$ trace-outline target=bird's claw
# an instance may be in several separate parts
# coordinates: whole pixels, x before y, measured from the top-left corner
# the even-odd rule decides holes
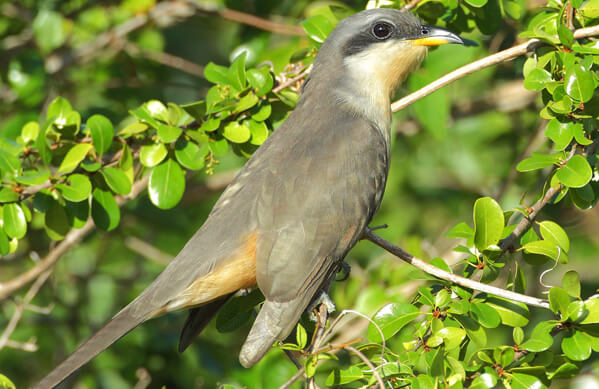
[[[320,304],[324,304],[326,307],[329,314],[333,313],[336,309],[335,304],[326,292],[322,291],[318,297],[313,300],[307,308],[308,316],[311,321],[318,322],[318,319],[314,313],[317,309]]]

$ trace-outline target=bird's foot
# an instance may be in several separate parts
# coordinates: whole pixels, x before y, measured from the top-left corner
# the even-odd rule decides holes
[[[318,322],[318,319],[314,313],[315,310],[318,310],[318,306],[321,304],[325,305],[329,314],[333,313],[337,309],[333,301],[325,291],[321,291],[320,295],[311,302],[307,309],[309,319],[314,322]]]
[[[342,273],[342,277],[338,279],[336,279],[337,282],[341,282],[345,281],[349,278],[351,271],[351,267],[347,262],[343,261],[342,260],[339,264],[337,273]]]

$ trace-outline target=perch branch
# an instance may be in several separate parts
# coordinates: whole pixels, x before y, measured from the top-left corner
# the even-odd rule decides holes
[[[426,273],[461,286],[471,289],[491,294],[511,300],[533,306],[544,308],[549,308],[549,302],[544,300],[529,296],[524,295],[482,283],[447,272],[415,257],[402,249],[394,245],[375,234],[367,228],[361,238],[368,240],[381,247],[387,251]]]
[[[542,42],[538,39],[530,39],[528,41],[470,63],[457,69],[416,91],[394,102],[391,107],[394,112],[398,111],[420,99],[427,96],[440,88],[453,82],[467,75],[488,67],[511,60],[528,52],[533,49]],[[599,35],[599,25],[580,29],[574,31],[574,38],[579,39]]]

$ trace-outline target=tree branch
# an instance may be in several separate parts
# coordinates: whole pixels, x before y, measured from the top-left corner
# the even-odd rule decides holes
[[[511,300],[533,306],[544,308],[549,308],[549,303],[548,301],[529,296],[524,295],[482,283],[447,272],[428,263],[410,254],[380,237],[375,234],[367,228],[364,232],[362,238],[370,241],[381,247],[387,251],[426,273],[446,281],[471,289],[491,294]]]
[[[368,358],[362,353],[358,350],[352,346],[348,345],[347,345],[343,348],[357,355],[372,371],[377,381],[378,385],[380,389],[385,389],[385,385],[380,375],[376,369],[376,368]]]
[[[91,232],[96,227],[91,217],[82,228],[71,230],[62,241],[50,250],[43,260],[38,263],[32,268],[11,280],[0,284],[0,300],[4,300],[14,292],[42,275],[46,271],[54,266],[61,257],[72,247],[77,244]],[[126,196],[119,196],[117,199],[118,206],[122,206],[129,200],[138,196],[147,187],[148,177],[145,177],[134,183],[130,194]]]
[[[9,339],[12,334],[16,328],[19,322],[26,307],[38,293],[41,287],[45,282],[52,272],[51,270],[47,270],[44,272],[42,272],[26,294],[23,300],[17,306],[7,326],[0,337],[0,350],[10,343]]]
[[[467,75],[502,62],[508,61],[526,53],[542,43],[539,39],[531,39],[523,43],[473,62],[459,68],[454,71],[449,73],[420,89],[398,100],[391,105],[392,111],[396,112],[402,109],[420,99],[427,96],[437,90]],[[599,25],[580,29],[574,31],[574,38],[579,39],[599,35]]]

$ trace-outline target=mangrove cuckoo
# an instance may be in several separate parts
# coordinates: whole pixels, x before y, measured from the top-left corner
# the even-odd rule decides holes
[[[175,310],[191,309],[180,339],[180,352],[186,348],[230,297],[241,289],[257,286],[266,297],[241,351],[239,359],[243,367],[250,367],[259,361],[275,342],[288,336],[309,304],[331,281],[347,253],[356,243],[379,207],[383,195],[389,167],[390,145],[391,97],[398,84],[421,63],[427,52],[427,47],[449,43],[465,43],[460,37],[446,30],[421,24],[416,17],[390,9],[373,9],[358,13],[339,22],[316,55],[310,75],[303,85],[299,102],[288,118],[258,149],[225,190],[202,226],[151,285],[39,383],[34,388],[53,388],[76,370],[142,322]]]

